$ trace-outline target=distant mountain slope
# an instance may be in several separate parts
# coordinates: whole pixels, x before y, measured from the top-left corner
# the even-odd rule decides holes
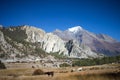
[[[108,56],[112,56],[119,55],[120,53],[120,42],[118,42],[114,39],[109,36],[102,34],[95,34],[83,29],[82,27],[78,26],[75,27],[67,29],[69,30],[63,31],[57,30],[53,32],[56,36],[57,35],[63,39],[64,41],[75,40],[79,43],[77,44],[88,46],[93,52],[100,53],[104,54]]]

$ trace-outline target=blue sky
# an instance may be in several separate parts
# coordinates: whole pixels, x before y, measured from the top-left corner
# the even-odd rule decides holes
[[[47,32],[51,32],[55,30],[56,29],[65,30],[71,27],[77,26],[79,25],[83,27],[85,29],[91,32],[96,33],[101,33],[106,34],[120,41],[120,0],[0,0],[0,24],[4,26],[10,26],[25,25],[29,25],[38,27],[43,29]]]

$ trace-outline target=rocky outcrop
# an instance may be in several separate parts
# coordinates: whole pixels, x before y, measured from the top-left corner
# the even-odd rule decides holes
[[[45,31],[44,31],[41,29],[31,26],[24,25],[26,26],[21,27],[21,30],[24,30],[27,35],[27,37],[26,41],[29,42],[34,42],[32,43],[37,42],[41,42],[45,35],[46,34]]]
[[[65,42],[60,38],[52,33],[48,33],[44,36],[43,43],[43,49],[49,53],[52,52],[64,53],[64,55],[68,55],[68,52],[66,48],[65,47]]]
[[[69,40],[66,44],[66,47],[68,51],[69,56],[72,57],[77,58],[75,57],[80,58],[91,58],[102,57],[103,55],[102,53],[101,55],[94,52],[88,47],[84,45],[80,45],[77,41],[73,40]]]

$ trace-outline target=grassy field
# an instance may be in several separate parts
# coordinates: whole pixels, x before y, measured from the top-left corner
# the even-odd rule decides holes
[[[89,66],[83,67],[83,70],[78,72],[79,71],[71,72],[71,69],[76,69],[79,67],[75,67],[59,68],[39,68],[46,72],[47,71],[54,71],[54,75],[53,77],[46,75],[41,75],[33,76],[32,73],[35,72],[33,71],[37,69],[33,68],[35,69],[29,68],[19,68],[15,69],[11,68],[2,70],[0,70],[0,80],[120,80],[120,64],[112,64],[108,65],[104,65],[94,66]]]

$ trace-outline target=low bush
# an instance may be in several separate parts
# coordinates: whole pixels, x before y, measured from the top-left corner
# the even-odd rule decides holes
[[[44,71],[40,69],[36,69],[33,73],[32,75],[43,75],[44,73]]]
[[[5,64],[0,61],[0,69],[6,69],[6,68]]]
[[[64,64],[60,64],[60,67],[69,67],[70,65],[66,63],[62,63]]]

